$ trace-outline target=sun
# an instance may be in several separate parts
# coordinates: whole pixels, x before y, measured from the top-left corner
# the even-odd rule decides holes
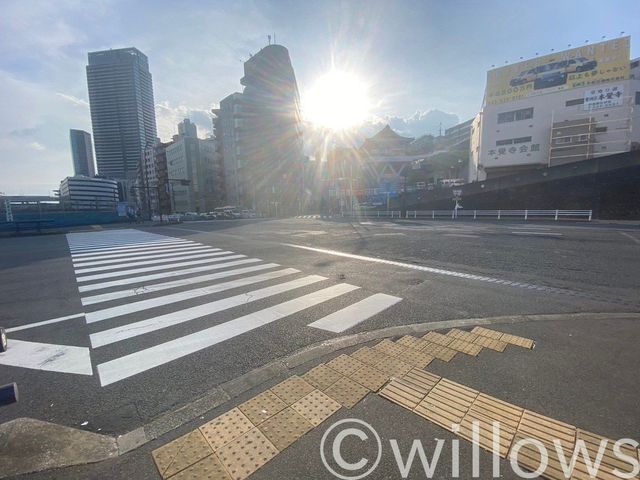
[[[367,118],[371,106],[368,94],[368,86],[355,75],[340,70],[332,70],[319,78],[303,98],[302,111],[305,119],[316,125],[336,130],[344,130],[362,123]]]

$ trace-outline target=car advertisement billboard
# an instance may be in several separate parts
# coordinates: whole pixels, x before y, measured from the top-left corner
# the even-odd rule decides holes
[[[613,81],[627,80],[629,76],[630,52],[630,36],[617,39],[601,42],[546,55],[488,71],[485,99],[487,105],[500,104],[536,95],[582,87],[587,87]]]

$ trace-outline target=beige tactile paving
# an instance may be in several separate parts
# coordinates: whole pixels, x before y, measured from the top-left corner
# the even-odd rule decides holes
[[[165,479],[185,469],[191,465],[212,454],[213,451],[199,430],[194,430],[163,446],[153,451],[152,455],[158,469],[163,479]]]
[[[533,340],[505,333],[500,339],[501,341],[528,349],[533,349],[535,345]]]
[[[382,352],[392,357],[394,357],[400,354],[408,348],[401,344],[396,343],[388,339],[385,339],[374,346],[373,348]]]
[[[441,377],[426,371],[414,368],[404,376],[401,379],[404,384],[408,385],[426,395],[431,391],[436,384],[440,381]]]
[[[429,342],[421,351],[430,355],[440,360],[447,362],[451,361],[457,354],[457,351],[444,346]]]
[[[375,393],[377,391],[389,380],[390,376],[369,365],[364,365],[363,367],[348,377]]]
[[[396,343],[416,350],[421,350],[427,346],[429,343],[421,338],[407,335],[396,341]]]
[[[613,451],[613,446],[617,440],[609,439],[578,428],[577,433],[577,439],[583,441],[588,452],[591,463],[597,457],[600,447],[602,441],[606,441],[606,445],[604,449],[601,464],[596,478],[606,480],[621,479],[613,473],[616,469],[620,472],[629,475],[633,472],[630,464],[617,457]],[[575,469],[573,473],[572,480],[590,480],[590,478],[587,467],[584,461],[584,457],[580,455],[576,463]],[[620,446],[621,453],[630,457],[634,457],[637,452],[632,447],[626,446]],[[634,478],[640,478],[637,474]]]
[[[403,352],[396,357],[397,358],[402,361],[417,368],[423,369],[433,361],[434,357],[428,354],[414,349],[408,348]]]
[[[487,337],[484,337],[479,335],[473,343],[480,346],[499,352],[503,352],[506,348],[508,344],[505,342]]]
[[[269,390],[264,391],[238,407],[253,424],[257,425],[284,409],[287,405],[275,394]]]
[[[455,431],[454,426],[460,424],[478,394],[477,391],[451,381],[447,379],[442,379],[416,407],[414,412],[450,431]]]
[[[312,424],[293,409],[288,407],[264,422],[258,427],[263,434],[268,438],[279,451],[282,451],[313,428]]]
[[[575,443],[576,435],[576,427],[525,409],[517,429],[519,433],[527,437],[537,439],[548,445],[552,446],[555,439],[559,440],[563,447],[567,447],[572,450]]]
[[[476,416],[484,416],[493,420],[499,421],[502,426],[516,430],[520,423],[524,412],[523,408],[503,401],[499,399],[480,392],[470,409],[469,414]]]
[[[324,393],[318,390],[314,390],[291,406],[294,410],[310,422],[312,425],[317,426],[341,408],[340,404]]]
[[[228,474],[220,461],[215,454],[211,454],[203,459],[181,471],[175,475],[171,477],[171,480],[231,480],[231,478]]]
[[[223,465],[233,480],[242,480],[246,478],[257,470],[279,453],[275,446],[268,439],[258,428],[254,428],[223,447],[216,454]]]
[[[350,356],[344,354],[335,358],[326,364],[330,368],[342,375],[350,375],[364,366],[364,364],[358,360]]]
[[[449,345],[454,338],[438,333],[439,332],[430,331],[421,338],[430,342],[438,345],[445,346]]]
[[[366,388],[349,378],[344,377],[335,383],[325,391],[326,395],[327,395],[346,408],[352,408],[369,393],[369,389]]]
[[[234,408],[198,428],[213,450],[216,451],[239,436],[252,429],[254,425],[238,408]]]
[[[339,373],[323,364],[320,364],[307,372],[301,377],[316,388],[320,390],[324,390],[343,377]]]
[[[384,359],[389,358],[389,356],[382,352],[382,351],[367,347],[363,347],[358,350],[350,355],[352,357],[368,365],[372,366],[378,363]]]
[[[447,332],[447,336],[460,339],[470,343],[473,343],[480,335],[462,330],[454,328]]]
[[[518,432],[513,440],[509,454],[509,458],[515,457],[519,465],[524,469],[531,471],[536,471],[541,464],[541,454],[539,448],[526,441],[531,438]],[[550,480],[567,480],[556,451],[555,447],[551,446],[547,446],[547,466],[540,476]],[[574,448],[568,448],[563,450],[565,459],[570,459]],[[522,447],[516,452],[514,446],[522,441]]]
[[[389,357],[375,365],[374,367],[390,378],[399,378],[407,374],[413,367],[409,364],[398,359],[399,358]]]
[[[379,393],[379,395],[409,410],[414,410],[419,403],[423,400],[427,393],[413,387],[415,386],[400,379],[395,379],[386,385]]]
[[[478,326],[477,326],[472,329],[472,333],[478,334],[479,335],[497,340],[500,340],[503,334],[502,332],[497,331]]]
[[[291,405],[315,389],[313,386],[298,376],[293,376],[269,389],[274,393],[284,402],[288,405]]]
[[[466,354],[472,356],[477,356],[481,351],[483,347],[479,345],[475,344],[456,338],[454,338],[448,346],[450,348]]]

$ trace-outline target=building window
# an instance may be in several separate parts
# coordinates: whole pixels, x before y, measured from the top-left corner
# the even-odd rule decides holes
[[[532,136],[527,136],[529,137],[521,137],[496,141],[496,146],[513,145],[511,144],[527,143],[532,141]]]
[[[529,119],[533,118],[533,107],[523,109],[506,112],[500,113],[498,115],[498,123],[506,123],[523,120]]]
[[[579,98],[581,99],[577,99],[566,101],[565,106],[569,107],[570,106],[583,105],[584,103],[584,98]]]
[[[636,91],[638,92],[635,92],[635,103],[636,105],[640,105],[640,91]]]
[[[607,132],[607,127],[605,126],[603,127],[596,127],[595,130],[596,133],[602,133]]]

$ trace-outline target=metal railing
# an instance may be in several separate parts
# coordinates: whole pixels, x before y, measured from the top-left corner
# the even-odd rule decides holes
[[[440,218],[447,218],[451,219],[462,218],[470,218],[474,219],[483,218],[495,218],[499,220],[505,218],[520,218],[526,220],[544,218],[552,218],[556,221],[563,219],[585,219],[591,222],[593,214],[592,210],[522,210],[469,210],[420,210],[406,211],[405,218],[429,218],[433,219]]]

